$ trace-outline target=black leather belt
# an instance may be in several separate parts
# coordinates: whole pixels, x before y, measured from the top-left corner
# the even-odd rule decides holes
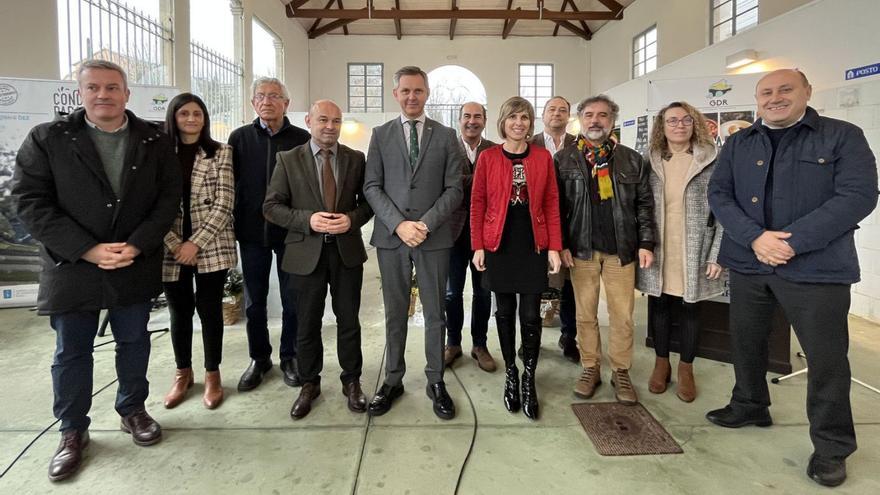
[[[327,244],[336,243],[336,236],[333,234],[328,234],[324,233],[322,237],[323,239],[323,243]]]

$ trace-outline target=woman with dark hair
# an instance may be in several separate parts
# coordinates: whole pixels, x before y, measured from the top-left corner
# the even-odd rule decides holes
[[[181,207],[172,227],[164,238],[165,254],[163,266],[163,280],[171,317],[171,338],[177,367],[173,384],[164,401],[165,408],[173,408],[184,400],[187,390],[194,384],[192,362],[193,313],[197,311],[200,318],[205,357],[205,386],[203,402],[208,409],[216,408],[224,400],[219,369],[222,353],[223,324],[222,313],[222,298],[227,271],[238,263],[232,221],[234,190],[231,148],[212,139],[210,135],[210,121],[205,104],[199,97],[190,93],[181,93],[169,103],[164,129],[172,138],[181,167],[184,185]]]
[[[721,266],[716,263],[723,229],[716,224],[708,204],[707,187],[714,168],[717,151],[704,115],[686,102],[673,102],[659,112],[654,121],[649,148],[651,171],[649,179],[655,202],[654,212],[659,241],[655,247],[654,262],[648,269],[638,269],[637,288],[649,295],[649,312],[654,333],[653,340],[656,356],[655,366],[649,381],[649,390],[653,393],[663,393],[671,379],[671,366],[669,361],[670,315],[677,306],[681,315],[677,397],[686,402],[694,401],[697,392],[693,372],[693,361],[696,355],[699,330],[697,302],[722,294]]]
[[[542,292],[548,287],[548,260],[551,273],[558,273],[560,266],[561,234],[558,193],[553,161],[547,149],[537,147],[531,148],[528,143],[533,133],[535,116],[532,104],[520,97],[512,97],[502,104],[497,126],[504,143],[485,150],[479,157],[474,174],[471,202],[471,237],[474,264],[478,271],[485,271],[484,284],[495,293],[497,304],[496,321],[506,372],[504,403],[508,411],[515,412],[521,407],[527,418],[538,419],[539,411],[535,382],[535,373],[540,345],[542,322],[539,311]],[[516,362],[516,329],[517,297],[519,295],[519,313],[523,352],[522,396]]]

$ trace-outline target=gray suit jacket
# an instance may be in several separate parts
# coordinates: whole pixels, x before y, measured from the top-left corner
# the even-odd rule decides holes
[[[395,233],[396,227],[404,220],[423,221],[431,232],[419,248],[427,250],[450,248],[455,239],[448,220],[453,211],[460,205],[463,197],[461,180],[462,160],[467,160],[463,156],[454,130],[427,118],[421,135],[419,159],[415,166],[411,168],[402,124],[398,117],[386,123],[373,129],[366,166],[364,193],[378,220],[374,224],[371,244],[379,248],[392,249],[399,247],[403,242]]]
[[[312,231],[310,227],[310,218],[316,211],[325,211],[322,191],[319,185],[315,161],[308,142],[291,150],[279,152],[276,159],[276,166],[268,186],[263,211],[267,220],[288,230],[285,240],[285,252],[282,264],[283,271],[300,275],[308,275],[314,271],[323,248],[323,234]],[[345,267],[353,267],[364,263],[367,257],[360,229],[372,216],[372,211],[363,194],[365,158],[363,153],[339,144],[337,158],[337,186],[336,211],[347,214],[352,222],[348,232],[336,236],[336,244]]]

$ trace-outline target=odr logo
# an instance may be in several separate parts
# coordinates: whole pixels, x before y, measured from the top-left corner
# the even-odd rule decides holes
[[[0,105],[7,106],[14,104],[18,98],[18,93],[17,89],[13,86],[8,84],[0,84]]]
[[[713,107],[726,106],[728,105],[727,99],[723,98],[727,93],[733,89],[733,87],[725,78],[712,84],[708,88],[708,93],[706,97],[709,101],[709,105]]]

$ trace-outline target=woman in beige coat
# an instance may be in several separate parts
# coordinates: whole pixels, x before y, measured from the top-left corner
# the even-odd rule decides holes
[[[670,317],[676,305],[680,308],[681,333],[677,396],[687,403],[696,398],[696,387],[693,375],[693,361],[696,355],[699,330],[697,302],[722,294],[721,267],[716,262],[722,234],[722,227],[715,222],[708,205],[707,188],[715,163],[717,151],[702,114],[686,102],[673,102],[659,112],[654,121],[649,149],[651,168],[650,182],[655,202],[655,221],[658,231],[654,262],[650,268],[638,270],[637,288],[649,295],[649,311],[652,322],[656,360],[649,384],[651,393],[664,393],[670,380],[671,368],[669,359]]]

